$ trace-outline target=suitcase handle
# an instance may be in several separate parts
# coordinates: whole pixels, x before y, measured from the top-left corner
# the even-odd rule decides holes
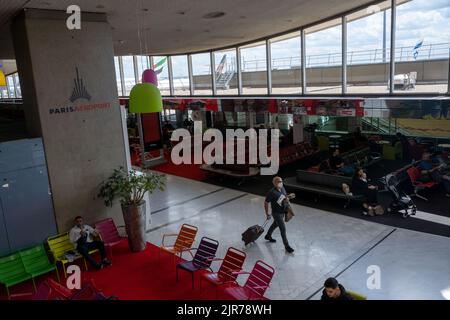
[[[265,228],[270,219],[266,218],[266,219],[262,226],[263,230]]]

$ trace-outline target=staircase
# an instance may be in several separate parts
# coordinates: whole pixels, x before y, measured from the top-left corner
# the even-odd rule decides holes
[[[234,71],[227,71],[225,72],[220,74],[216,76],[216,88],[219,89],[225,90],[229,89],[229,84],[234,75]]]

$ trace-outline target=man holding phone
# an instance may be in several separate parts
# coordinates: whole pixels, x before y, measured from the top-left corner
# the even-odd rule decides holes
[[[275,229],[279,226],[281,235],[285,248],[288,253],[293,253],[294,249],[290,246],[287,238],[285,220],[285,216],[290,207],[289,200],[295,197],[293,193],[288,195],[283,185],[282,177],[277,176],[273,178],[273,183],[274,187],[270,190],[266,197],[264,205],[265,213],[268,219],[274,218],[274,221],[270,227],[265,237],[269,242],[276,242],[276,240],[272,238],[272,234]],[[273,212],[269,215],[269,203],[271,206],[271,210]]]
[[[75,226],[70,230],[69,237],[75,248],[84,258],[88,260],[93,267],[98,270],[105,266],[110,266],[111,262],[106,258],[106,254],[104,245],[103,241],[99,240],[94,240],[94,237],[99,238],[99,233],[95,229],[90,226],[83,223],[83,219],[81,216],[77,216],[74,220]],[[101,263],[97,263],[93,257],[88,253],[91,251],[96,249],[100,251],[101,259]]]

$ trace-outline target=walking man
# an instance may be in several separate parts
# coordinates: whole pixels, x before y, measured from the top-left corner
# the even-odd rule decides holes
[[[281,177],[277,176],[273,178],[273,183],[274,187],[269,191],[265,199],[264,208],[268,220],[273,216],[274,221],[270,227],[265,237],[269,242],[276,242],[276,240],[272,238],[272,234],[275,229],[279,227],[281,235],[285,248],[288,253],[293,253],[294,249],[290,246],[287,237],[286,230],[286,226],[284,221],[286,213],[288,209],[289,203],[288,199],[293,197],[293,195],[287,195],[285,188],[283,186],[283,182]],[[271,215],[269,212],[269,203],[271,206]]]

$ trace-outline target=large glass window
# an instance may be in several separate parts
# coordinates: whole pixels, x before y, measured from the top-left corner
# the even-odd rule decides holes
[[[149,56],[136,56],[137,71],[139,83],[140,82],[142,81],[142,75],[143,71],[150,68],[150,60]]]
[[[166,96],[170,95],[170,85],[168,68],[167,57],[165,56],[154,56],[153,59],[153,69],[156,72],[158,81],[158,87],[161,93],[161,95]]]
[[[390,41],[391,19],[390,1],[386,1],[379,4],[354,13],[347,17],[347,93],[359,94],[360,93],[389,93],[390,63]]]
[[[214,52],[215,76],[216,87],[217,95],[238,95],[238,82],[237,69],[236,50],[234,49],[229,50]]]
[[[19,78],[18,73],[15,73],[14,76],[15,80],[16,92],[16,97],[18,98],[22,98],[21,88],[20,86],[20,82]]]
[[[212,81],[211,68],[210,53],[202,53],[200,54],[195,54],[191,56],[192,62],[193,83],[194,95],[212,95]]]
[[[242,94],[267,94],[267,73],[266,50],[265,42],[244,46],[240,48],[240,52],[242,88]]]
[[[300,32],[286,35],[276,38],[270,40],[271,58],[271,71],[272,93],[279,94],[283,94],[302,93],[301,77],[301,45]]]
[[[136,81],[134,69],[134,65],[133,56],[123,56],[122,59],[123,69],[124,81],[125,91],[125,95],[128,96],[129,95],[131,90],[136,83]]]
[[[7,82],[7,86],[9,95],[9,98],[15,98],[15,91],[13,75],[10,75],[6,77]]]
[[[118,95],[121,96],[123,95],[122,90],[121,81],[121,77],[119,61],[119,57],[115,57],[114,59],[115,65],[116,85],[117,84]]]
[[[174,89],[174,95],[190,95],[190,84],[188,66],[187,55],[182,55],[178,56],[171,56],[172,64],[173,83]]]
[[[342,28],[341,19],[336,19],[312,27],[305,30],[306,74],[307,92],[311,94],[340,94],[342,91]]]
[[[409,1],[397,0],[396,21],[396,39],[394,92],[407,94],[412,92],[429,93],[446,93],[448,88],[450,37],[450,2],[446,0],[415,0]]]

